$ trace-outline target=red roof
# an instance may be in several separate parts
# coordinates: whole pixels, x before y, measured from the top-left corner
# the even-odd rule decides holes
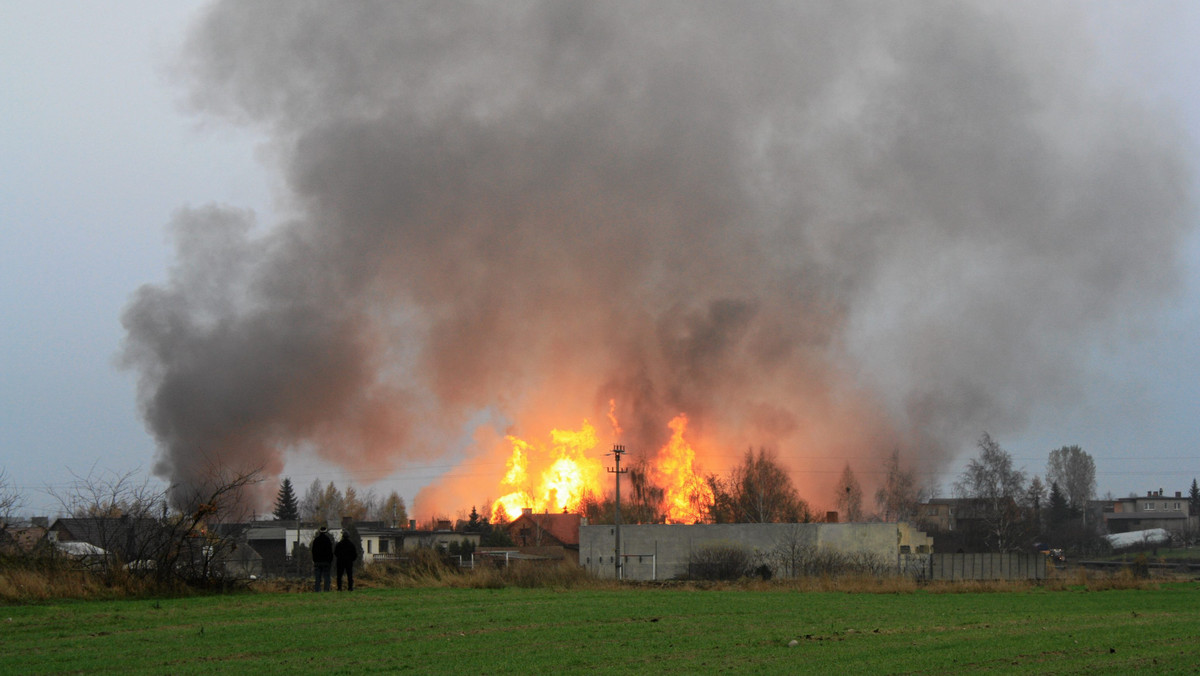
[[[527,535],[528,545],[541,544],[553,544],[546,542],[546,534],[562,545],[579,545],[579,529],[581,522],[580,514],[558,513],[528,513],[522,515],[507,525],[506,529],[517,545],[522,545],[521,532],[526,529],[530,531]]]

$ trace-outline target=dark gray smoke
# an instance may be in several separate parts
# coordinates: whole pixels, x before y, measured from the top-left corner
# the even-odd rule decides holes
[[[178,261],[165,285],[140,288],[125,315],[127,363],[138,371],[145,419],[160,445],[157,473],[181,485],[195,485],[213,464],[280,470],[287,451],[306,446],[370,479],[432,454],[481,409],[504,416],[520,435],[603,420],[612,398],[631,448],[658,449],[671,416],[686,411],[713,464],[758,444],[824,469],[900,448],[927,470],[981,433],[1018,429],[1033,406],[1056,406],[1075,394],[1088,346],[1152,314],[1177,286],[1192,203],[1180,129],[1103,80],[1079,16],[1069,4],[1004,9],[994,3],[715,2],[281,3],[239,1],[214,4],[192,33],[181,71],[199,112],[266,130],[289,192],[291,220],[255,230],[250,215],[219,206],[185,211],[177,218]],[[837,477],[815,473],[814,487]]]

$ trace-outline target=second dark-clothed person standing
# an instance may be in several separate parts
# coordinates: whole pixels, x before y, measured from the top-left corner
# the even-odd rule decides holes
[[[353,568],[354,563],[358,556],[358,552],[355,545],[350,539],[347,531],[343,530],[341,537],[334,549],[334,556],[336,560],[336,575],[338,592],[342,590],[342,579],[344,573],[348,583],[347,591],[353,591],[354,587]]]

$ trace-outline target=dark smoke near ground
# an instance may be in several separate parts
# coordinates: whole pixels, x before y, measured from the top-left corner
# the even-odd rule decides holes
[[[181,486],[201,484],[213,466],[261,467],[272,476],[296,449],[308,449],[368,480],[438,454],[480,410],[508,422],[513,433],[540,438],[551,428],[603,422],[612,398],[630,448],[657,449],[670,433],[665,422],[681,411],[717,463],[759,445],[839,471],[847,458],[865,474],[873,458],[897,449],[923,470],[942,466],[981,433],[1018,430],[1034,407],[1054,407],[1076,397],[1089,350],[1149,320],[1179,285],[1181,246],[1193,214],[1182,130],[1134,96],[1106,84],[1076,6],[948,3],[686,2],[218,3],[203,15],[187,45],[179,72],[200,115],[265,130],[286,194],[283,222],[255,225],[251,214],[219,206],[183,210],[173,224],[179,256],[167,282],[138,289],[123,319],[128,335],[123,361],[140,375],[140,403],[160,449],[155,472]],[[835,482],[835,472],[813,474],[811,488]]]

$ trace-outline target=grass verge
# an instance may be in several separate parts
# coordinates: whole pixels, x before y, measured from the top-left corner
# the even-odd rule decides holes
[[[261,673],[305,671],[454,673],[683,673],[729,671],[740,673],[827,673],[850,668],[859,673],[1031,672],[1038,673],[1193,673],[1196,661],[1193,629],[1200,624],[1200,584],[1190,582],[1107,590],[1026,588],[1007,591],[932,593],[930,588],[901,593],[804,592],[784,586],[740,587],[477,588],[443,587],[357,590],[353,593],[266,593],[163,599],[53,602],[0,608],[0,673],[96,672],[205,674],[230,671]]]

